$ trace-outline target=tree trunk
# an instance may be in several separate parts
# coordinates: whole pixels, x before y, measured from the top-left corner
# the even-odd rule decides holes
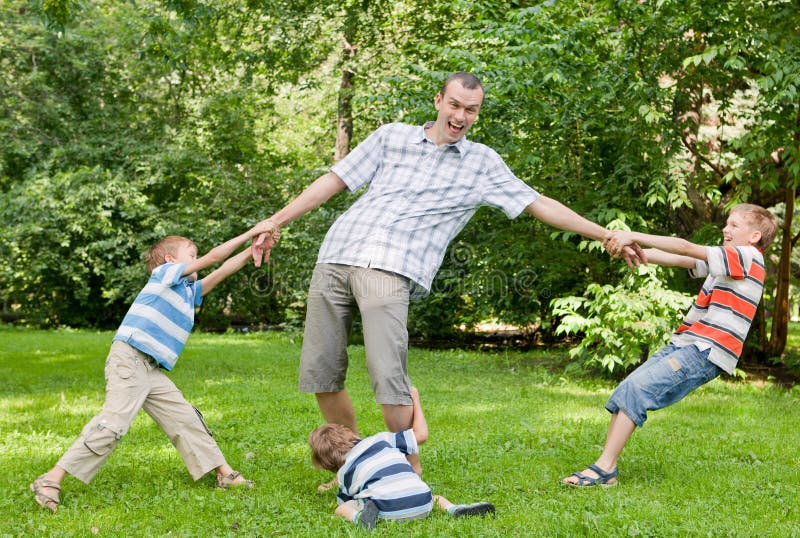
[[[774,357],[782,355],[786,345],[788,333],[789,313],[789,288],[791,275],[792,229],[796,188],[787,188],[784,196],[785,208],[784,220],[782,231],[781,251],[777,274],[777,279],[771,332],[769,341],[764,350],[767,356]]]
[[[354,73],[345,65],[342,70],[342,75],[339,90],[337,112],[337,130],[334,157],[334,162],[337,162],[346,156],[350,151],[350,147],[353,129],[351,100],[352,98]],[[352,47],[348,47],[350,51],[346,50],[346,54],[352,55]]]

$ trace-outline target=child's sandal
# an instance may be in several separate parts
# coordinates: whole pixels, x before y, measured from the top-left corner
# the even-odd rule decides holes
[[[254,482],[246,479],[238,482],[235,482],[237,478],[241,477],[241,473],[234,471],[227,475],[217,475],[216,484],[217,488],[225,489],[243,487],[254,488]]]
[[[593,463],[589,468],[589,469],[595,472],[599,477],[591,477],[579,472],[573,473],[573,476],[577,477],[578,481],[577,483],[567,482],[562,483],[575,487],[591,487],[599,485],[605,488],[615,486],[617,482],[616,478],[618,475],[618,467],[608,472]]]
[[[60,485],[54,481],[44,478],[44,474],[35,479],[33,483],[30,484],[31,491],[34,492],[36,502],[42,507],[51,511],[52,513],[56,513],[60,502],[59,494],[60,490]],[[57,491],[54,496],[49,495],[43,492],[41,488],[51,488]]]

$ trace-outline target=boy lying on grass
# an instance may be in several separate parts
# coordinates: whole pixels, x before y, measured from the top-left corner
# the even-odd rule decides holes
[[[347,427],[337,424],[326,424],[310,432],[308,441],[312,451],[312,461],[315,467],[325,469],[337,473],[339,488],[335,513],[357,525],[370,530],[375,528],[377,519],[408,520],[425,518],[431,513],[434,503],[453,517],[474,515],[481,516],[495,512],[494,506],[487,502],[464,505],[456,505],[441,496],[433,496],[429,487],[412,468],[405,455],[417,454],[419,445],[425,442],[428,436],[427,424],[423,414],[417,389],[413,385],[410,389],[413,408],[412,429],[395,433],[385,432],[361,439]]]
[[[230,467],[205,424],[199,411],[191,405],[164,372],[172,370],[193,326],[195,308],[216,285],[246,265],[252,255],[249,247],[233,256],[233,252],[251,238],[275,230],[271,222],[263,221],[245,233],[216,247],[198,259],[196,245],[186,237],[169,236],[156,243],[149,251],[146,262],[150,278],[131,306],[114,337],[105,364],[106,398],[100,413],[88,422],[78,438],[52,469],[37,478],[30,486],[39,505],[56,513],[60,500],[60,485],[67,472],[88,485],[100,469],[142,408],[152,417],[177,449],[193,479],[197,480],[212,470],[216,470],[216,486],[225,489],[236,486],[253,487],[252,483]],[[224,261],[221,266],[198,282],[196,271]],[[275,232],[267,242],[268,252],[280,236]]]
[[[697,245],[679,238],[631,232],[616,232],[605,246],[611,254],[635,243],[652,247],[644,251],[648,261],[661,265],[688,268],[692,277],[706,277],[696,300],[669,343],[631,373],[614,391],[605,407],[612,414],[604,448],[598,460],[588,468],[563,479],[564,484],[581,487],[612,486],[617,483],[617,459],[636,427],[643,427],[648,411],[662,409],[677,402],[695,389],[725,372],[733,374],[763,291],[765,272],[763,254],[771,244],[777,229],[776,219],[763,207],[741,203],[732,209],[723,232],[723,245],[718,247]]]

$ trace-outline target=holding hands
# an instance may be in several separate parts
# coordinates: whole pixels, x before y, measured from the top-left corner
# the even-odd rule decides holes
[[[630,268],[637,267],[642,264],[647,264],[647,257],[644,251],[634,239],[632,233],[619,230],[612,230],[608,236],[603,240],[603,247],[612,257],[624,259]]]
[[[260,267],[263,261],[268,261],[271,248],[280,240],[280,229],[273,221],[266,219],[255,225],[251,230],[251,236],[258,236],[254,241],[251,248],[253,260],[256,267]]]

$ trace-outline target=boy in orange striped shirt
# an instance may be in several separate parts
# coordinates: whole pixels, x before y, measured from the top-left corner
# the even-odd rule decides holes
[[[616,389],[605,406],[612,415],[604,449],[597,461],[584,471],[574,473],[561,481],[565,484],[582,487],[615,485],[617,481],[617,459],[636,427],[642,427],[649,411],[661,409],[677,402],[693,390],[717,377],[722,371],[733,374],[762,294],[765,275],[763,254],[772,242],[777,229],[776,218],[762,207],[750,204],[739,204],[732,209],[723,232],[723,245],[719,247],[701,246],[679,238],[631,232],[615,232],[605,245],[611,255],[634,243],[650,247],[644,251],[648,261],[661,265],[688,268],[692,277],[707,277],[696,300],[669,343],[631,373]]]

